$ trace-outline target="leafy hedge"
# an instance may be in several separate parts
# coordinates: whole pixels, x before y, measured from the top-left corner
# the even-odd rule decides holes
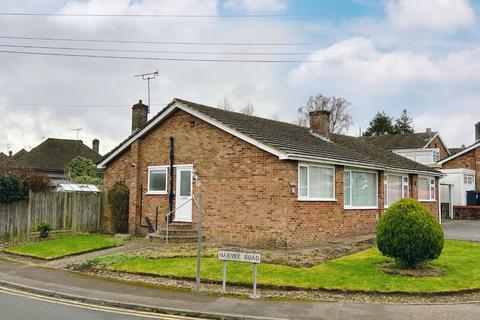
[[[108,191],[108,202],[110,209],[112,213],[112,221],[115,232],[124,233],[128,232],[129,201],[129,189],[123,181],[117,181]]]
[[[22,184],[19,180],[12,176],[0,174],[0,203],[9,203],[21,200],[27,198],[28,192],[24,188]]]
[[[386,256],[395,258],[403,265],[410,268],[414,268],[418,265],[427,261],[438,258],[442,251],[444,243],[444,237],[443,232],[439,224],[436,220],[424,206],[416,200],[412,199],[402,199],[389,207],[381,218],[377,227],[377,245],[380,251]]]

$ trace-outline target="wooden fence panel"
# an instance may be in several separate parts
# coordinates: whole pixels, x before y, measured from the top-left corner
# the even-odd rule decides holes
[[[42,222],[46,222],[51,226],[53,230],[69,230],[72,232],[97,232],[101,230],[101,208],[102,195],[98,193],[71,193],[53,192],[51,193],[31,193],[28,200],[21,201],[7,204],[0,204],[0,242],[28,239],[29,234],[38,230],[38,225]]]

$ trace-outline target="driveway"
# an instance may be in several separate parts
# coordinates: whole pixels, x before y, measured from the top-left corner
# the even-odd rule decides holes
[[[474,241],[480,242],[480,220],[447,220],[442,222],[442,227],[444,231],[445,237],[447,239]]]

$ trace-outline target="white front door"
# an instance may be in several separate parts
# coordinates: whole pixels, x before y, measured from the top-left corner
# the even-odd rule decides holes
[[[192,176],[193,166],[179,166],[176,170],[176,198],[175,205],[176,209],[175,214],[175,221],[192,222]]]

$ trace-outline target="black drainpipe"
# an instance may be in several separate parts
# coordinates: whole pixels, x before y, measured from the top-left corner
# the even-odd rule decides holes
[[[169,156],[170,160],[169,179],[169,192],[168,196],[169,204],[169,212],[172,212],[173,208],[174,194],[173,186],[174,172],[174,138],[170,136],[169,143]],[[171,223],[173,219],[172,215],[173,214],[169,215],[169,219],[168,223]]]

